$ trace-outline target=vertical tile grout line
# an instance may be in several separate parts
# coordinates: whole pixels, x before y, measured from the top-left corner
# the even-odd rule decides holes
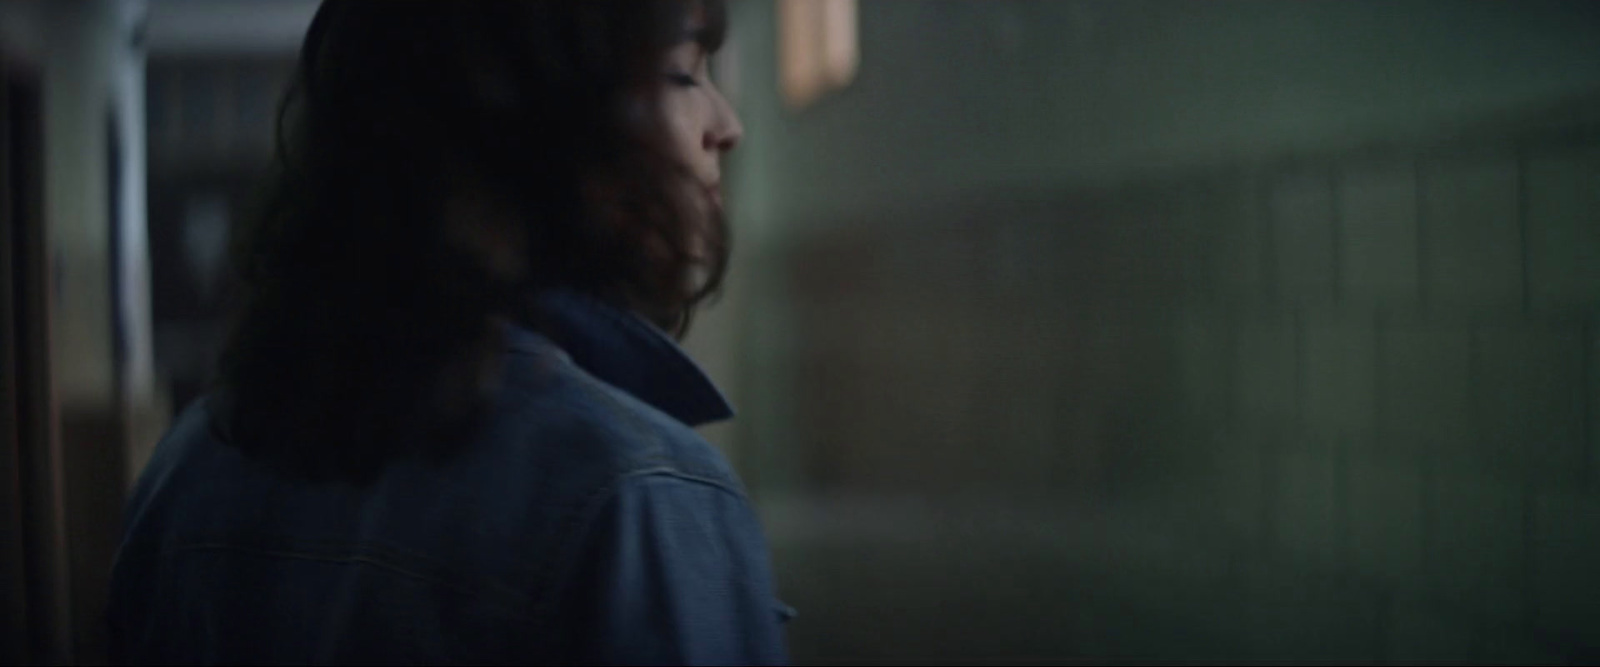
[[[1579,438],[1582,448],[1584,469],[1580,478],[1581,488],[1588,492],[1594,492],[1596,485],[1597,460],[1594,433],[1595,392],[1594,388],[1597,378],[1595,372],[1595,323],[1592,315],[1585,315],[1581,317],[1580,342],[1581,383],[1579,388],[1580,404],[1580,429]]]
[[[1292,339],[1292,375],[1294,398],[1293,409],[1291,415],[1291,432],[1297,438],[1306,436],[1308,431],[1307,406],[1309,390],[1309,375],[1307,371],[1309,351],[1307,341],[1306,322],[1307,318],[1305,305],[1292,308],[1289,320]]]
[[[1520,618],[1523,636],[1528,637],[1535,634],[1538,614],[1537,610],[1538,598],[1535,580],[1537,536],[1536,487],[1531,472],[1525,472],[1521,481],[1521,507],[1522,529],[1521,539],[1522,545],[1520,562],[1522,594],[1522,608]]]
[[[1344,182],[1343,165],[1335,162],[1328,175],[1329,207],[1331,213],[1329,221],[1331,246],[1331,260],[1332,300],[1335,308],[1342,305],[1344,296],[1343,281],[1343,253],[1342,243],[1344,234],[1345,212],[1341,196]]]
[[[1417,313],[1427,313],[1433,297],[1429,288],[1429,249],[1431,217],[1427,198],[1425,156],[1414,154],[1412,163],[1413,181],[1417,299]],[[1386,452],[1393,437],[1388,426],[1389,415],[1385,405],[1391,390],[1384,371],[1388,355],[1386,336],[1391,322],[1379,316],[1374,324],[1374,384],[1373,429],[1375,445]],[[1419,482],[1413,491],[1417,496],[1420,526],[1415,544],[1418,548],[1417,572],[1426,572],[1433,510],[1430,484],[1431,470],[1428,464],[1408,457],[1407,463],[1416,467]],[[1392,588],[1386,591],[1385,605],[1381,610],[1379,646],[1381,659],[1388,660],[1393,652],[1393,627],[1397,592]]]
[[[1258,251],[1258,269],[1262,285],[1259,297],[1269,304],[1274,303],[1280,296],[1279,292],[1281,288],[1280,267],[1277,254],[1277,234],[1273,202],[1273,191],[1274,181],[1272,177],[1262,175],[1258,172],[1252,179],[1248,187],[1254,191],[1254,202],[1251,206],[1260,244]]]
[[[1270,552],[1278,542],[1276,522],[1279,491],[1276,474],[1280,459],[1277,441],[1270,435],[1253,432],[1250,436],[1257,450],[1261,493],[1257,519],[1260,523],[1257,553]],[[1275,311],[1281,296],[1278,283],[1278,273],[1281,268],[1276,261],[1276,213],[1270,202],[1275,174],[1259,177],[1251,186],[1254,193],[1252,208],[1260,219],[1257,224],[1267,230],[1264,252],[1271,273],[1264,276],[1262,294],[1264,303],[1257,307]],[[1232,318],[1232,340],[1235,358],[1230,368],[1233,397],[1230,412],[1235,429],[1239,430],[1238,368],[1243,361],[1242,348],[1242,315]]]
[[[1429,306],[1430,298],[1428,285],[1429,265],[1427,247],[1430,237],[1428,228],[1430,219],[1427,203],[1424,160],[1420,155],[1412,160],[1414,210],[1417,299],[1418,309],[1425,312]]]
[[[1345,505],[1348,468],[1348,433],[1340,433],[1330,439],[1318,433],[1322,449],[1327,453],[1328,464],[1332,469],[1332,524],[1329,529],[1333,557],[1336,565],[1335,570],[1343,574],[1349,571],[1347,560],[1348,511]],[[1328,175],[1330,241],[1331,245],[1332,311],[1339,315],[1347,304],[1344,281],[1344,249],[1342,245],[1345,234],[1346,212],[1343,197],[1347,165],[1335,161]],[[1302,437],[1310,437],[1307,414],[1310,392],[1308,326],[1303,313],[1298,313],[1296,325],[1297,399],[1297,430]]]
[[[1368,436],[1373,440],[1368,444],[1378,451],[1387,450],[1387,435],[1386,420],[1388,416],[1385,406],[1388,394],[1385,370],[1387,358],[1386,335],[1391,318],[1384,317],[1381,311],[1373,317],[1373,362],[1371,418]]]
[[[1516,150],[1514,159],[1516,166],[1516,221],[1520,256],[1521,310],[1524,318],[1532,313],[1531,258],[1529,219],[1530,200],[1528,184],[1528,158],[1523,148],[1519,146]]]
[[[1519,567],[1522,581],[1521,600],[1523,607],[1519,618],[1524,636],[1531,635],[1536,625],[1537,603],[1534,581],[1534,551],[1536,547],[1536,513],[1534,509],[1534,484],[1529,450],[1525,447],[1520,450],[1521,474],[1521,560]],[[1532,256],[1530,224],[1529,160],[1526,147],[1520,145],[1515,148],[1516,180],[1516,221],[1519,238],[1522,318],[1525,322],[1531,318],[1534,310],[1531,280],[1531,262]]]
[[[1386,356],[1385,335],[1389,321],[1380,314],[1373,321],[1373,374],[1372,387],[1373,397],[1370,428],[1367,435],[1371,440],[1366,444],[1374,451],[1385,451],[1387,447],[1384,422],[1386,412],[1383,408],[1388,394],[1384,371]],[[1391,642],[1395,596],[1393,583],[1386,582],[1379,588],[1379,597],[1375,643],[1378,660],[1388,662],[1393,649]]]
[[[1293,390],[1293,403],[1287,437],[1280,436],[1274,439],[1275,450],[1277,454],[1276,465],[1272,470],[1275,478],[1281,476],[1282,464],[1288,453],[1284,451],[1291,442],[1304,453],[1309,437],[1306,414],[1307,410],[1308,378],[1306,358],[1309,352],[1306,342],[1306,305],[1300,304],[1292,308],[1288,324],[1291,330],[1292,350],[1291,358]]]

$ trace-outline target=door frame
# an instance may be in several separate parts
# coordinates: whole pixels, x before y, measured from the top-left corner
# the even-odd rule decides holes
[[[44,146],[42,69],[37,62],[0,49],[0,367],[5,369],[0,385],[0,536],[0,590],[13,592],[1,596],[0,663],[68,664],[73,660],[73,649],[63,455],[51,369],[52,273],[44,209]]]

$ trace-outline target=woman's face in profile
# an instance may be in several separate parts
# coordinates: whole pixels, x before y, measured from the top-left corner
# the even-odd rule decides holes
[[[696,37],[701,24],[692,20],[685,39],[667,53],[663,64],[664,84],[661,89],[660,109],[664,116],[668,149],[686,168],[693,181],[687,186],[696,189],[690,200],[705,203],[707,213],[718,211],[722,205],[721,182],[721,157],[736,146],[742,135],[743,129],[735,111],[710,78],[709,55]]]

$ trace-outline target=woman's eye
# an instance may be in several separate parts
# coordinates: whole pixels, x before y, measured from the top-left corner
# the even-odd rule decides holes
[[[668,73],[667,78],[675,85],[686,87],[694,87],[699,85],[699,81],[692,75],[685,73]]]

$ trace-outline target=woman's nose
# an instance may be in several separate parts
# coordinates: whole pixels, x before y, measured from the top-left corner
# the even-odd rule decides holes
[[[736,111],[732,107],[721,95],[716,95],[716,120],[705,134],[704,141],[706,150],[721,153],[725,153],[734,149],[742,138],[744,129]]]

